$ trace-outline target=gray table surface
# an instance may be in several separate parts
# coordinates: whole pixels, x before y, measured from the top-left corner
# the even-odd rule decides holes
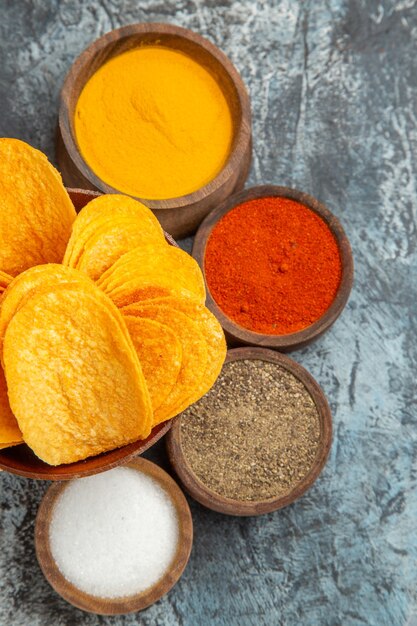
[[[0,0],[0,136],[16,136],[43,150],[53,159],[58,95],[64,77],[74,58],[95,38],[116,26],[141,21],[164,21],[190,27],[216,42],[237,65],[251,93],[253,112],[253,163],[248,184],[275,183],[297,187],[318,197],[341,219],[352,242],[356,265],[356,282],[349,304],[336,325],[318,342],[292,355],[318,379],[329,399],[334,417],[334,439],[330,459],[320,479],[304,497],[287,509],[258,518],[236,519],[211,512],[190,501],[196,532],[192,557],[183,578],[169,595],[141,614],[109,619],[77,611],[55,594],[39,571],[33,547],[34,521],[39,502],[48,485],[4,474],[0,475],[0,626],[147,625],[369,625],[382,626],[417,625],[417,461],[417,426],[415,380],[417,361],[416,271],[417,221],[417,75],[416,71],[417,7],[413,0],[390,1],[330,0],[317,1],[115,0]],[[162,444],[150,455],[166,465]]]

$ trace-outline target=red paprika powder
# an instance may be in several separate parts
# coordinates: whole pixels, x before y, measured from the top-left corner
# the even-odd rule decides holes
[[[226,315],[246,329],[265,334],[279,335],[292,333],[304,329],[320,318],[333,302],[341,280],[341,259],[336,241],[328,226],[319,216],[306,206],[290,199],[277,197],[266,197],[245,202],[232,209],[216,224],[207,243],[205,257],[205,271],[208,287],[213,298]]]

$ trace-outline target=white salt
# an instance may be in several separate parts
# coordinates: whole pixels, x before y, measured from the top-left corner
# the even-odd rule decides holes
[[[151,587],[161,579],[173,561],[177,548],[179,533],[178,519],[175,508],[168,494],[157,481],[145,474],[130,468],[117,468],[98,475],[73,481],[66,487],[54,506],[50,528],[50,545],[52,554],[59,569],[65,578],[79,589],[91,595],[106,598],[116,598],[141,592]]]

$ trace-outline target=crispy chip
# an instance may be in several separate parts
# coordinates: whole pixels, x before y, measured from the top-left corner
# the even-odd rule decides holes
[[[0,366],[0,449],[1,449],[22,443],[22,435],[16,419],[11,410],[8,397],[6,381],[3,370]]]
[[[2,349],[5,334],[9,323],[23,302],[36,290],[54,285],[82,282],[94,284],[84,275],[75,270],[63,266],[59,264],[46,264],[30,268],[15,278],[5,292],[2,299],[0,310],[0,357],[3,364],[2,355]]]
[[[164,287],[157,287],[152,284],[147,285],[145,284],[139,289],[133,290],[114,298],[113,301],[119,308],[125,307],[130,305],[148,302],[165,297],[174,296],[180,298],[190,299],[198,302],[193,294],[189,291],[172,285]]]
[[[13,277],[12,277],[6,273],[0,270],[0,293],[1,293],[6,289],[13,279]]]
[[[123,255],[127,252],[138,247],[143,247],[149,244],[156,244],[159,246],[168,246],[161,231],[155,230],[155,234],[143,229],[142,224],[137,220],[125,218],[115,218],[112,222],[97,228],[92,236],[86,242],[84,246],[84,250],[75,267],[85,273],[92,279],[96,280]]]
[[[152,223],[156,228],[161,229],[159,222],[150,209],[138,201],[128,196],[121,194],[106,194],[98,197],[89,202],[79,213],[73,228],[73,232],[76,236],[82,230],[99,217],[109,216],[111,218],[115,215],[135,216],[141,219],[145,222]]]
[[[149,319],[126,315],[124,319],[137,352],[144,376],[146,380],[154,411],[161,406],[172,390],[178,378],[182,361],[182,346],[175,334],[169,327]]]
[[[152,406],[144,377],[132,343],[127,334],[127,328],[119,312],[92,282],[55,286],[32,294],[15,314],[6,331],[3,352],[10,405],[16,417],[25,441],[40,458],[51,465],[73,462],[129,443],[148,436],[152,425]]]
[[[134,286],[119,290],[115,293],[109,295],[110,298],[119,309],[130,304],[139,303],[145,303],[145,301],[152,301],[155,297],[159,297],[168,291],[170,295],[177,297],[183,297],[188,299],[195,300],[200,303],[196,298],[194,294],[175,285],[169,285],[168,282],[163,286],[161,285],[157,286],[153,283],[144,282],[140,289]]]
[[[6,291],[3,296],[0,309],[0,359],[3,366],[4,364],[2,351],[4,338],[8,325],[14,314],[26,303],[29,298],[38,293],[49,291],[51,287],[61,285],[74,285],[82,284],[86,290],[91,290],[97,294],[97,289],[93,281],[84,274],[74,269],[58,264],[44,264],[46,265],[36,266],[27,270],[14,279],[12,283]],[[126,326],[123,322],[120,329],[124,333],[133,353],[135,352]],[[100,296],[104,305],[109,307],[112,312],[114,309],[114,304],[106,297]]]
[[[202,273],[197,263],[189,254],[178,248],[170,246],[154,250],[150,255],[146,248],[137,248],[125,254],[110,268],[102,276],[96,283],[118,304],[121,298],[128,297],[131,293],[153,284],[154,286],[173,290],[177,289],[189,291],[201,303],[205,303],[205,287]]]
[[[1,200],[0,221],[0,268],[9,274],[15,276],[28,268],[39,264],[51,262],[61,262],[71,233],[71,227],[76,215],[74,208],[59,174],[48,161],[45,155],[20,140],[14,139],[0,138],[0,196]]]
[[[227,347],[225,337],[221,326],[216,317],[204,306],[188,298],[180,298],[171,296],[158,298],[152,301],[152,306],[160,306],[164,311],[169,307],[186,315],[195,323],[206,340],[208,352],[208,357],[205,371],[200,383],[185,401],[177,407],[178,413],[184,410],[191,404],[195,402],[208,392],[213,385],[220,373],[226,356]],[[125,306],[122,310],[124,316],[129,315],[129,311],[135,311],[135,306]]]
[[[23,440],[19,440],[21,441],[15,441],[5,444],[1,444],[0,442],[0,450],[22,444],[23,442]]]
[[[178,413],[177,407],[182,406],[195,392],[199,388],[207,365],[208,355],[207,343],[197,324],[185,314],[170,307],[154,305],[149,303],[129,307],[129,315],[147,318],[170,327],[181,342],[182,348],[182,363],[176,384],[165,400],[154,413],[154,425],[171,418]]]
[[[127,196],[114,194],[99,196],[87,204],[79,213],[73,225],[71,236],[65,254],[63,263],[75,268],[83,252],[86,241],[102,226],[111,226],[117,217],[123,217],[134,218],[138,228],[143,232],[143,241],[147,238],[164,243],[165,239],[161,226],[151,210],[141,203]]]

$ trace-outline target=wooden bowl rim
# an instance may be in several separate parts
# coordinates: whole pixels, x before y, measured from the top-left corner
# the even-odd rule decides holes
[[[322,389],[307,370],[284,354],[268,349],[256,347],[242,347],[228,350],[225,363],[240,360],[261,360],[277,364],[284,368],[302,382],[315,403],[319,415],[321,427],[321,440],[314,464],[302,481],[296,485],[292,491],[285,495],[257,501],[245,501],[228,498],[221,495],[208,488],[196,475],[189,464],[181,446],[181,414],[177,417],[167,437],[167,449],[169,458],[173,468],[184,488],[193,498],[209,509],[225,514],[237,516],[254,516],[272,512],[289,505],[302,496],[313,484],[317,479],[327,461],[332,441],[332,418],[329,405]]]
[[[149,589],[139,593],[119,598],[111,599],[100,598],[86,593],[80,590],[65,578],[56,564],[49,545],[49,526],[52,518],[53,510],[58,498],[71,482],[65,482],[56,483],[49,487],[40,504],[35,522],[35,545],[37,558],[41,569],[45,577],[54,590],[68,602],[82,610],[102,615],[116,615],[141,611],[154,603],[171,590],[178,581],[186,567],[191,553],[193,538],[193,523],[188,503],[180,488],[170,475],[157,465],[140,457],[129,462],[125,467],[132,468],[144,473],[157,481],[168,495],[176,510],[179,528],[178,546],[173,562],[163,577]]]
[[[311,342],[325,332],[336,320],[342,312],[348,300],[353,283],[354,266],[352,252],[349,240],[338,218],[322,203],[312,196],[296,189],[284,186],[270,185],[262,185],[249,188],[231,196],[208,214],[197,231],[193,245],[192,254],[202,269],[206,285],[207,295],[207,306],[216,315],[225,331],[234,339],[247,344],[273,348],[285,351],[299,348]],[[218,305],[211,294],[205,273],[205,256],[207,243],[213,229],[217,223],[224,215],[237,206],[247,201],[267,197],[280,197],[292,199],[306,206],[319,216],[327,225],[335,238],[340,254],[342,270],[342,278],[335,297],[330,306],[320,318],[306,328],[293,333],[282,335],[263,334],[246,329],[228,317]]]
[[[104,472],[127,463],[150,448],[166,434],[170,429],[172,424],[172,420],[167,421],[158,425],[153,428],[148,438],[144,440],[139,440],[130,444],[89,457],[86,459],[69,464],[62,464],[58,466],[49,466],[38,459],[39,462],[44,464],[35,470],[26,470],[17,462],[13,458],[13,454],[9,460],[6,452],[16,450],[23,447],[27,448],[33,454],[27,444],[23,443],[0,451],[0,469],[7,472],[27,478],[38,480],[46,480],[63,482],[94,475]],[[87,467],[89,461],[103,458],[103,465]],[[73,465],[77,465],[77,469],[70,470]],[[81,468],[84,462],[86,465],[86,469]],[[122,449],[124,454],[120,456]]]
[[[57,466],[50,466],[38,459],[39,467],[34,470],[25,470],[14,457],[23,447],[27,448],[34,457],[34,454],[25,443],[0,450],[0,471],[5,471],[28,478],[41,480],[64,481],[94,475],[112,469],[133,459],[147,450],[166,434],[171,427],[172,419],[154,426],[147,439],[134,442],[125,446],[108,451],[71,464],[64,464]],[[77,195],[86,197],[90,200],[102,195],[101,192],[76,188],[67,188],[70,197]],[[164,231],[166,240],[173,246],[178,247],[177,243],[169,234]],[[103,465],[94,466],[90,464],[96,459],[103,459]],[[74,465],[78,466],[78,471],[75,470]],[[83,464],[87,467],[82,468]]]
[[[67,74],[60,94],[59,117],[59,128],[64,145],[70,159],[81,174],[94,186],[104,193],[124,193],[101,180],[88,165],[82,156],[72,132],[67,132],[67,128],[71,128],[70,114],[65,103],[68,99],[81,70],[90,63],[95,56],[119,38],[130,38],[135,35],[159,34],[164,35],[173,35],[192,42],[216,59],[228,75],[235,88],[241,112],[241,120],[235,129],[233,145],[227,160],[217,176],[204,186],[192,193],[172,198],[160,200],[154,200],[133,196],[150,208],[160,210],[181,208],[201,201],[206,197],[211,195],[225,185],[233,174],[235,166],[240,162],[241,155],[246,153],[251,140],[251,112],[249,96],[244,83],[238,71],[230,60],[215,44],[192,30],[171,24],[159,22],[130,24],[110,31],[94,41],[76,58]]]

